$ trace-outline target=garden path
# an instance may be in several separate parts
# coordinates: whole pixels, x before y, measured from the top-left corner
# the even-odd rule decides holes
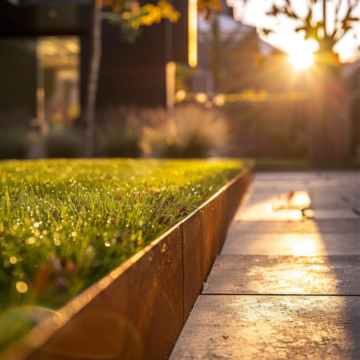
[[[216,259],[202,292],[198,298],[172,353],[170,359],[305,359],[360,359],[360,172],[355,171],[329,172],[291,172],[257,173],[235,217],[220,255]],[[310,210],[302,211],[293,207],[299,203],[308,201],[307,194],[311,200]]]

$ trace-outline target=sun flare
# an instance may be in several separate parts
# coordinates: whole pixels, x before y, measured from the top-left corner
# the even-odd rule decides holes
[[[308,52],[302,52],[300,53],[296,52],[298,53],[293,53],[289,55],[289,60],[297,70],[299,70],[310,67],[313,64],[314,58],[313,54]]]

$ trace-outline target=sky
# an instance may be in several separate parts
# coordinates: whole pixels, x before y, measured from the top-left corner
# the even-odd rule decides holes
[[[284,4],[284,0],[248,0],[246,5],[243,4],[243,0],[227,0],[228,5],[234,8],[235,18],[248,25],[254,26],[258,28],[272,28],[275,32],[266,37],[262,35],[259,36],[265,41],[291,55],[302,50],[310,51],[311,52],[316,51],[317,43],[310,40],[306,42],[304,39],[304,34],[296,33],[292,30],[298,25],[293,21],[283,16],[276,18],[265,15],[274,2],[278,5]],[[341,62],[351,62],[360,59],[360,21],[355,26],[354,32],[352,29],[335,45],[335,51],[339,54]],[[330,32],[333,29],[335,8],[339,0],[328,0],[327,5],[327,26]],[[306,16],[307,12],[307,4],[309,0],[292,0],[292,4],[298,15],[302,16]],[[319,1],[314,10],[314,17],[317,21],[321,21],[322,7],[322,1]],[[347,0],[343,0],[340,9],[340,17],[346,13],[347,9]],[[360,18],[360,1],[352,14]]]

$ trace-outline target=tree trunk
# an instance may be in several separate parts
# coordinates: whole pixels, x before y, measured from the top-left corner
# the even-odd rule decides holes
[[[101,40],[102,34],[101,29],[102,23],[101,12],[102,8],[101,4],[101,0],[93,0],[93,20],[91,36],[92,45],[90,57],[90,64],[88,82],[85,111],[86,123],[86,154],[88,158],[94,157],[95,127],[96,95],[98,84],[99,71],[101,59]]]
[[[219,18],[217,14],[214,14],[211,24],[212,36],[211,52],[210,63],[211,68],[213,77],[213,89],[215,92],[220,91],[220,65],[221,60],[220,57],[221,50],[220,49],[220,41],[219,36],[220,38]]]
[[[349,149],[349,137],[350,133],[349,129],[347,109],[347,95],[344,87],[342,83],[341,72],[341,67],[336,55],[332,52],[320,52],[316,54],[316,61],[308,84],[309,88],[309,107],[310,111],[309,116],[309,151],[308,156],[310,161],[336,161],[347,160],[350,154]]]
[[[350,156],[350,128],[348,112],[348,97],[342,80],[341,71],[341,65],[337,55],[332,50],[336,42],[333,35],[331,37],[327,32],[327,17],[326,0],[323,0],[322,6],[323,14],[323,23],[324,37],[319,42],[320,47],[315,57],[315,61],[311,76],[308,83],[309,103],[309,148],[308,158],[312,161],[335,161],[348,160]]]

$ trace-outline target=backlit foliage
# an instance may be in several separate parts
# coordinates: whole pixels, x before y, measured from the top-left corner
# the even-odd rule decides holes
[[[205,15],[205,19],[208,20],[210,19],[212,11],[219,12],[221,11],[221,4],[219,0],[198,0],[197,2],[198,10],[198,11],[201,15],[201,13]]]
[[[104,10],[110,9],[112,13],[108,16],[110,23],[120,26],[124,39],[132,44],[140,34],[140,28],[143,26],[150,26],[155,23],[159,23],[162,19],[169,19],[172,23],[176,23],[180,19],[180,14],[171,4],[164,0],[160,0],[156,5],[150,4],[140,5],[139,1],[119,0],[106,0]]]

